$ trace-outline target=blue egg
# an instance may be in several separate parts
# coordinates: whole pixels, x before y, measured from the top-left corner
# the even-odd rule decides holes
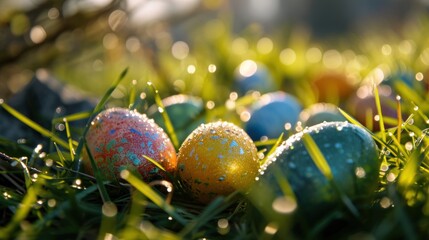
[[[251,115],[249,121],[245,123],[245,130],[254,141],[258,141],[263,137],[274,138],[278,138],[281,133],[287,133],[285,126],[288,122],[292,128],[294,127],[298,120],[302,107],[297,98],[287,93],[280,91],[265,94],[257,101],[250,111]]]
[[[276,90],[276,85],[274,79],[271,74],[268,68],[264,64],[260,63],[250,60],[244,60],[239,66],[236,71],[235,75],[235,79],[233,89],[240,95],[244,95],[250,91],[258,91],[262,93],[265,93]]]
[[[414,78],[414,74],[412,72],[408,71],[398,71],[388,76],[383,80],[383,84],[385,84],[389,86],[394,88],[397,84],[398,82],[402,82],[403,83],[409,87],[413,87],[417,82]]]
[[[189,134],[201,124],[204,123],[204,114],[201,113],[204,111],[204,105],[202,100],[198,97],[181,94],[173,95],[162,100],[165,110],[169,117],[175,131],[177,137],[180,143],[184,141]],[[166,130],[165,123],[161,113],[159,112],[158,105],[154,104],[148,109],[147,113],[148,117],[152,118],[160,127]]]

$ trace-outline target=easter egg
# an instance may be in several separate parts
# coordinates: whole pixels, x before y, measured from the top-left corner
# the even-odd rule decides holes
[[[311,105],[305,109],[300,113],[299,119],[304,127],[305,126],[312,126],[321,123],[325,122],[342,121],[346,121],[346,119],[341,113],[338,109],[336,105],[328,103],[316,103]]]
[[[245,60],[238,66],[235,72],[235,79],[234,83],[233,88],[239,95],[244,95],[248,92],[252,90],[254,91],[258,91],[262,93],[273,91],[277,88],[274,80],[268,68],[264,64],[256,62],[252,60]]]
[[[250,110],[251,117],[245,124],[244,129],[254,141],[259,141],[263,137],[274,138],[278,138],[281,133],[287,133],[289,129],[293,127],[296,123],[298,121],[299,115],[302,109],[301,105],[295,97],[287,93],[280,91],[273,92],[262,95],[260,99],[254,104]]]
[[[208,203],[217,196],[222,195],[227,195],[237,190],[246,191],[253,184],[258,173],[259,165],[256,147],[248,135],[239,127],[231,123],[223,121],[219,121],[213,123],[203,124],[193,131],[180,147],[178,155],[178,175],[186,189],[195,200],[202,203]]]
[[[118,180],[120,177],[120,172],[125,169],[134,172],[139,173],[144,181],[149,181],[161,178],[163,179],[167,176],[165,172],[157,167],[154,163],[146,159],[144,156],[150,157],[161,165],[167,173],[174,173],[177,167],[177,161],[175,149],[167,135],[164,132],[154,121],[135,111],[123,108],[110,108],[99,113],[92,121],[86,137],[87,144],[95,163],[100,171],[107,180]],[[89,158],[85,158],[83,162],[84,170],[90,174],[94,174]]]
[[[413,87],[414,83],[417,83],[417,81],[415,81],[414,75],[411,71],[407,71],[403,70],[402,71],[398,71],[393,73],[389,75],[384,79],[383,78],[382,84],[385,84],[390,86],[393,87],[399,82],[401,82],[405,84],[409,87]]]
[[[375,97],[371,94],[364,96],[354,95],[347,103],[347,108],[349,113],[365,126],[371,130],[375,131],[379,131],[380,127],[379,122],[376,117],[378,114]],[[396,100],[392,93],[392,92],[385,88],[380,88],[379,96],[381,111],[385,121],[387,118],[394,119],[398,118],[396,106],[397,105]],[[384,121],[385,128],[395,127],[397,123],[391,123]],[[401,118],[406,119],[405,114]]]
[[[312,81],[313,88],[318,96],[318,102],[322,102],[337,103],[346,99],[353,93],[354,87],[350,80],[344,73],[338,72],[325,72],[316,76]]]
[[[204,117],[200,115],[204,111],[204,107],[202,99],[198,97],[181,94],[177,95],[173,95],[162,100],[166,113],[167,113],[172,124],[177,137],[181,144],[189,134],[201,124],[204,122]],[[154,104],[148,109],[147,113],[148,117],[152,118],[160,127],[166,130],[165,123],[161,113],[159,112],[158,105]]]
[[[342,202],[336,190],[316,165],[305,145],[303,139],[304,134],[310,135],[323,155],[329,167],[333,177],[333,181],[340,191],[353,201],[370,198],[376,189],[378,183],[380,163],[378,149],[370,134],[363,129],[347,122],[326,122],[306,128],[301,132],[295,134],[286,140],[269,156],[267,161],[261,168],[260,184],[268,184],[272,190],[271,200],[284,195],[276,170],[280,172],[280,176],[288,181],[296,197],[299,211],[309,216],[316,216],[330,211],[334,207],[341,206]]]

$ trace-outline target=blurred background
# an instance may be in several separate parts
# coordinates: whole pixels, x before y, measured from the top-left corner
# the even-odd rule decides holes
[[[220,99],[228,95],[235,68],[244,60],[249,58],[266,64],[280,86],[294,92],[295,83],[313,77],[315,71],[322,69],[346,70],[354,81],[362,80],[380,63],[389,61],[396,52],[403,55],[394,58],[408,63],[412,59],[422,60],[411,63],[421,72],[427,68],[429,53],[426,49],[426,18],[429,2],[425,0],[273,0],[260,1],[256,0],[128,0],[124,1],[106,0],[70,0],[66,1],[32,0],[2,0],[0,4],[0,98],[7,99],[24,87],[34,75],[43,79],[47,74],[82,91],[85,96],[94,97],[101,96],[124,68],[129,67],[129,84],[138,86],[152,80],[166,96],[176,93],[187,93],[201,96],[205,99]],[[205,91],[208,78],[211,85],[220,87],[224,95]],[[128,91],[125,84],[122,93],[117,91],[115,96],[120,97]]]

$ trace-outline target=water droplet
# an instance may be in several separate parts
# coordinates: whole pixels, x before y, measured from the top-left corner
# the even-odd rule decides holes
[[[358,167],[355,169],[355,173],[358,178],[363,178],[366,176],[366,172],[365,171],[362,167]]]
[[[105,202],[102,207],[102,212],[105,216],[109,217],[113,217],[116,216],[117,212],[117,208],[115,204],[112,202]]]
[[[413,109],[414,111],[418,111],[419,109],[418,105],[417,107],[416,105]]]
[[[278,197],[274,200],[272,204],[272,208],[277,212],[284,214],[292,213],[296,209],[297,205],[296,201],[292,198],[288,196],[281,196],[283,197]]]
[[[392,182],[394,182],[397,176],[393,173],[391,172],[389,173],[388,173],[386,177],[387,181]]]
[[[274,235],[278,230],[278,224],[274,222],[272,222],[270,223],[266,226],[264,231],[266,231],[264,232],[270,235]]]
[[[409,151],[411,151],[413,149],[413,145],[412,142],[407,142],[405,145],[405,149]]]
[[[380,206],[383,208],[387,208],[391,206],[392,206],[392,201],[387,197],[383,197],[380,201]]]

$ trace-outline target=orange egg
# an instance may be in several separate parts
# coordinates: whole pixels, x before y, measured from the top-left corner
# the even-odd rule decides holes
[[[354,87],[350,80],[344,73],[336,72],[325,72],[315,77],[312,82],[314,90],[315,90],[318,96],[318,101],[321,102],[336,103],[339,101],[343,101],[349,97],[354,91]]]
[[[256,146],[244,130],[231,123],[222,121],[211,123],[203,124],[193,131],[184,142],[179,150],[178,159],[178,174],[187,191],[191,194],[194,199],[202,203],[208,203],[217,196],[222,195],[227,195],[237,190],[245,191],[253,184],[258,173],[259,165]]]

